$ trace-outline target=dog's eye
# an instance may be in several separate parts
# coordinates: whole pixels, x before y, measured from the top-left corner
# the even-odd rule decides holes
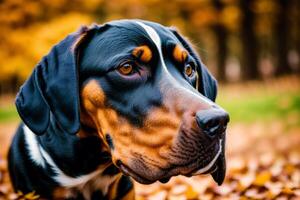
[[[121,65],[117,68],[118,72],[119,72],[123,75],[131,75],[134,71],[134,67],[132,63],[125,63]]]
[[[186,76],[191,77],[195,74],[195,68],[193,63],[189,63],[185,64],[184,72]]]

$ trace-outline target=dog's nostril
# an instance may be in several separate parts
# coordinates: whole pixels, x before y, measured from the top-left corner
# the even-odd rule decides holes
[[[216,125],[217,127],[219,123],[218,120],[217,120],[213,118],[211,119],[210,120],[206,122],[205,129],[208,130],[216,127]]]
[[[198,125],[207,136],[212,137],[223,133],[226,129],[227,124],[229,121],[229,117],[228,113],[221,109],[217,108],[210,108],[212,109],[203,110],[196,113],[196,120]]]

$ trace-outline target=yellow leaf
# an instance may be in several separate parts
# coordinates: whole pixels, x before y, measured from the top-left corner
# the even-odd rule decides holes
[[[36,192],[34,191],[32,192],[31,192],[25,195],[24,198],[27,200],[34,200],[39,198],[40,196],[34,193]]]
[[[192,186],[189,186],[186,191],[185,194],[186,198],[189,199],[197,199],[198,195],[198,193],[194,190]]]
[[[265,186],[263,185],[271,179],[271,173],[266,171],[264,172],[263,172],[257,175],[257,176],[254,182],[253,183],[254,185],[261,186]]]
[[[293,194],[294,193],[292,189],[288,188],[283,188],[281,192],[285,194]]]

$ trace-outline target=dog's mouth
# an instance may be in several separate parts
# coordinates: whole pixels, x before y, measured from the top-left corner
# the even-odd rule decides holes
[[[222,138],[219,142],[219,148],[217,153],[215,156],[207,166],[192,173],[193,177],[194,175],[207,174],[211,174],[215,182],[219,185],[221,185],[225,179],[226,169],[225,150],[225,137],[222,141]]]
[[[224,149],[225,139],[220,139],[217,147],[213,157],[207,162],[205,166],[197,166],[193,163],[183,167],[181,166],[177,166],[163,170],[158,174],[154,177],[146,176],[140,174],[149,172],[145,171],[135,170],[122,163],[119,166],[120,170],[126,175],[131,176],[135,180],[140,183],[145,184],[150,184],[156,181],[160,181],[161,183],[165,183],[169,181],[172,176],[183,175],[189,177],[197,175],[207,174],[211,174],[215,182],[219,185],[223,183],[225,176],[226,169]]]

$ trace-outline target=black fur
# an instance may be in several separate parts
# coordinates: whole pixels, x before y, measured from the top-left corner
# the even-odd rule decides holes
[[[23,121],[37,136],[38,143],[47,152],[62,171],[71,177],[75,177],[89,173],[95,170],[99,165],[111,162],[110,154],[102,150],[103,142],[99,137],[93,136],[85,138],[75,136],[79,129],[85,127],[80,125],[80,104],[79,95],[80,89],[91,79],[96,79],[106,95],[107,105],[113,107],[119,114],[124,116],[137,126],[142,126],[144,118],[150,108],[161,105],[162,95],[157,88],[157,79],[162,73],[159,69],[151,66],[158,66],[158,52],[154,51],[152,60],[149,64],[138,63],[144,68],[151,71],[152,76],[144,77],[133,80],[125,80],[118,75],[115,70],[124,60],[135,60],[131,54],[134,47],[144,44],[154,48],[153,43],[143,29],[131,20],[123,20],[109,23],[102,26],[95,25],[70,35],[61,42],[53,47],[47,56],[37,65],[32,74],[22,87],[16,98],[16,106]],[[52,199],[52,193],[59,184],[53,180],[54,173],[50,166],[43,168],[32,161],[29,156],[24,139],[23,124],[21,124],[13,140],[9,154],[9,171],[14,188],[25,193],[35,191],[43,197]],[[189,44],[175,31],[154,23],[143,22],[155,29],[161,37],[165,60],[171,73],[183,86],[194,91],[195,80],[186,80],[177,64],[167,53],[170,45],[180,42],[190,53],[190,60],[196,62],[196,66],[201,78],[199,92],[214,101],[216,96],[216,82],[207,70]],[[119,197],[123,196],[133,187],[129,178],[123,177],[120,182],[118,193]],[[120,171],[112,164],[103,173],[107,175],[114,175]],[[86,34],[84,42],[74,46],[81,34]],[[93,197],[104,198],[100,191],[96,191]],[[113,149],[113,141],[108,139],[108,142]]]

